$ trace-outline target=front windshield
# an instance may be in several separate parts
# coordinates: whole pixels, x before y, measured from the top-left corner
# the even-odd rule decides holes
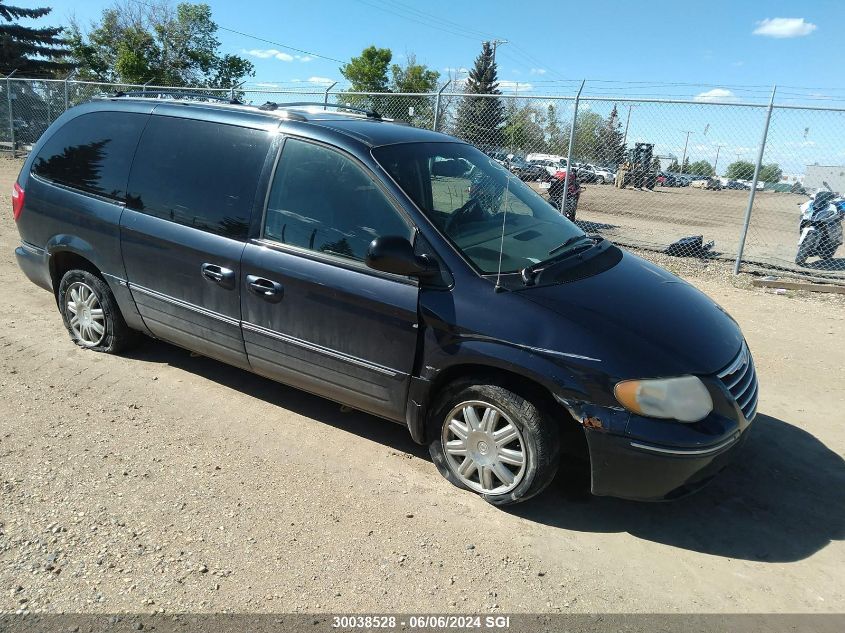
[[[403,143],[373,149],[373,156],[417,205],[483,274],[498,272],[501,246],[501,269],[503,273],[515,272],[561,254],[560,246],[583,234],[580,229],[509,171],[474,147],[463,143]]]

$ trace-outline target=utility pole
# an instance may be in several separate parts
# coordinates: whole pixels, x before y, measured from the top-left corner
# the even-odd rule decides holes
[[[717,169],[719,157],[720,149],[725,146],[723,145],[717,145],[716,157],[715,158],[713,170],[714,172],[714,176],[717,176]]]
[[[635,104],[628,104],[628,114],[626,118],[626,122],[623,137],[623,146],[627,147],[626,146],[628,130],[631,116],[632,108],[638,106]]]
[[[493,63],[495,63],[496,54],[497,46],[501,44],[507,44],[509,40],[498,39],[493,40],[488,42],[485,42],[492,45],[493,51]]]
[[[686,158],[688,143],[690,134],[695,133],[692,131],[681,131],[686,133],[686,139],[684,147],[682,160],[680,166],[680,173],[683,174],[684,172],[684,165]]]

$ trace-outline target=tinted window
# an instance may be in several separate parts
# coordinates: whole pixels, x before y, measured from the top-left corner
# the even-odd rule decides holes
[[[140,142],[130,177],[127,205],[131,208],[185,225],[234,238],[245,238],[258,181],[271,138],[268,132],[209,122],[160,116],[152,116]]]
[[[285,144],[281,160],[275,175],[270,194],[264,229],[264,237],[283,243],[357,260],[363,260],[370,242],[376,237],[386,235],[400,235],[410,238],[412,234],[409,227],[373,180],[351,159],[339,153],[314,144],[290,139]]]
[[[48,180],[84,191],[120,200],[124,198],[132,158],[141,132],[148,116],[143,114],[114,112],[96,112],[79,116],[69,121],[53,134],[40,149],[32,167],[33,173]]]

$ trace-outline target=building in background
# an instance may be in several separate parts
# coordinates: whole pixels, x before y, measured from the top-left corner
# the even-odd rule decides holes
[[[841,192],[845,192],[845,166],[808,165],[805,172],[805,176],[803,184],[806,189],[811,190],[819,189],[824,187],[824,182],[827,182],[834,191]]]

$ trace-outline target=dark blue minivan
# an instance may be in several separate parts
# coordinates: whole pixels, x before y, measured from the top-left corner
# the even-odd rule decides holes
[[[653,500],[675,498],[698,488],[724,467],[741,445],[757,408],[758,388],[753,361],[738,325],[719,305],[682,280],[570,222],[520,180],[479,150],[450,136],[389,122],[370,112],[320,105],[268,103],[261,107],[196,98],[150,98],[122,94],[75,107],[57,119],[32,150],[13,189],[13,210],[22,241],[16,252],[19,265],[34,283],[53,292],[71,340],[83,347],[112,354],[128,348],[143,333],[407,426],[415,442],[428,444],[435,465],[448,480],[494,504],[514,503],[536,495],[552,481],[562,460],[588,459],[594,494]]]

